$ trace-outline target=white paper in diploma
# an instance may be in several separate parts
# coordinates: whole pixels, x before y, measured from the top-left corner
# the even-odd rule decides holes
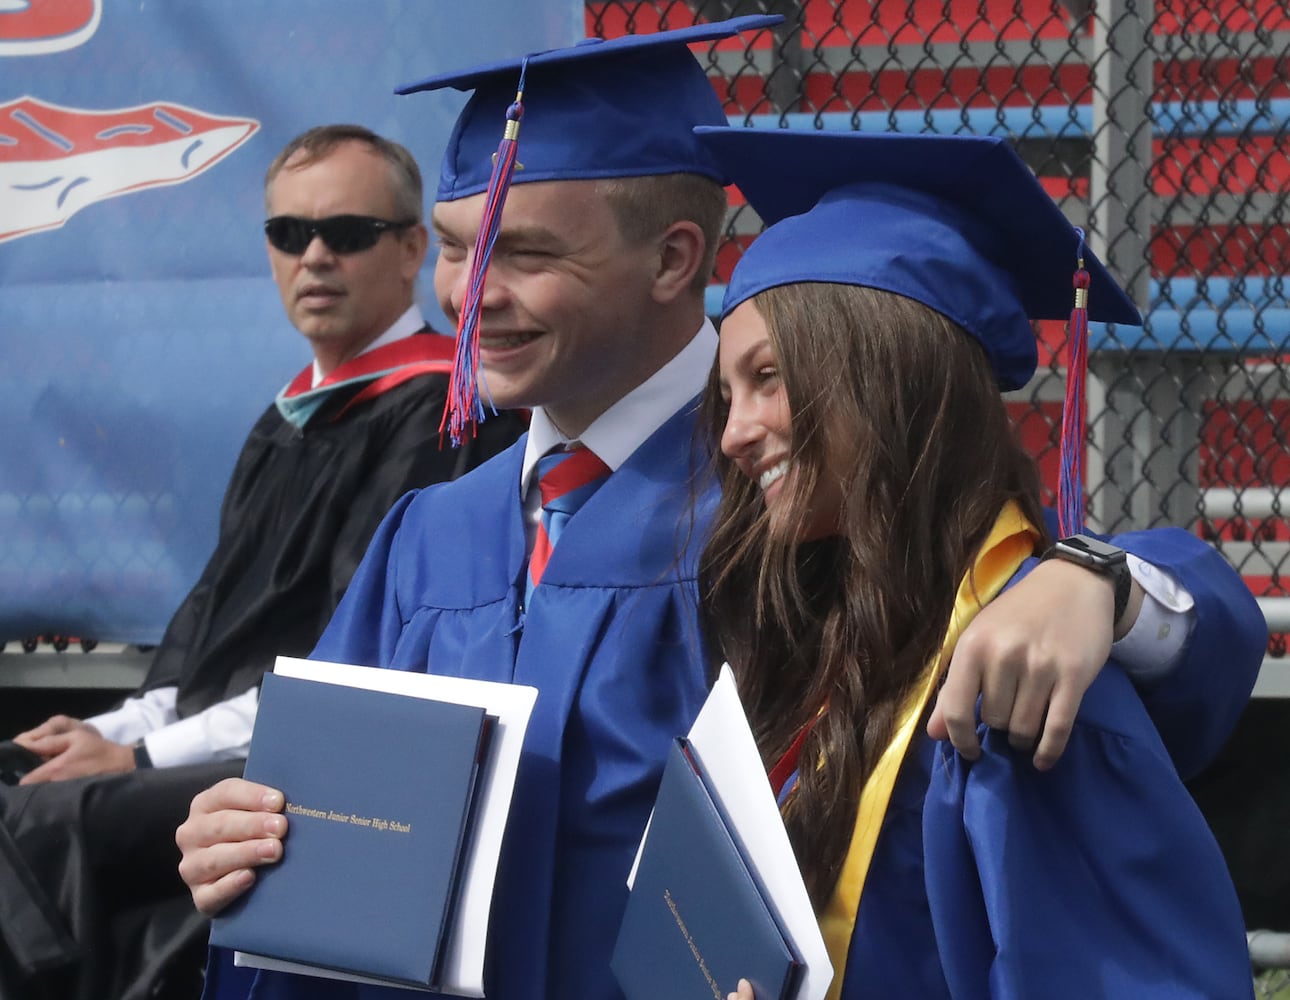
[[[746,852],[748,861],[769,896],[794,947],[807,965],[796,1000],[823,1000],[834,974],[819,927],[731,673],[725,664],[688,735],[709,782]],[[636,869],[634,865],[628,883],[633,884]]]
[[[508,815],[525,731],[538,693],[534,687],[389,669],[382,669],[279,656],[275,664],[276,674],[479,707],[497,719],[488,760],[477,794],[482,795],[476,813],[476,824],[464,870],[464,878],[442,964],[440,988],[446,992],[469,997],[483,997],[483,967],[489,913],[502,839]],[[379,984],[383,981],[236,951],[234,964],[323,977]]]

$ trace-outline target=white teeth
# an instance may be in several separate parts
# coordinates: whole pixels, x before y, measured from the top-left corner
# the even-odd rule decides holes
[[[532,337],[522,334],[506,336],[492,336],[481,338],[484,346],[495,349],[507,349],[521,346],[529,341]]]
[[[764,491],[767,489],[787,472],[790,464],[788,460],[785,460],[764,471],[759,478],[759,485]]]

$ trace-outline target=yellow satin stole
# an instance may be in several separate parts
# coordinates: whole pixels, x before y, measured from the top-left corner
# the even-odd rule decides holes
[[[897,731],[867,781],[862,792],[850,846],[835,890],[820,917],[820,926],[835,973],[825,1000],[836,1000],[840,996],[848,951],[856,920],[862,890],[900,766],[961,633],[977,612],[1000,592],[1025,559],[1032,554],[1039,534],[1011,500],[1001,511],[974,564],[960,584],[947,633],[939,652],[928,665],[919,686],[913,691],[898,718]]]

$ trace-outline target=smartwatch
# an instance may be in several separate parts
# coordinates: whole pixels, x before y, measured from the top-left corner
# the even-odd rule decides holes
[[[1088,535],[1077,534],[1059,540],[1043,555],[1042,560],[1056,558],[1075,563],[1110,578],[1114,585],[1114,608],[1113,625],[1118,624],[1127,606],[1131,591],[1132,579],[1124,550]]]

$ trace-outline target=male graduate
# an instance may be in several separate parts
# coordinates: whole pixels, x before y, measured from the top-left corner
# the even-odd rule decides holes
[[[713,360],[717,339],[702,306],[724,212],[723,173],[692,136],[691,125],[726,122],[720,102],[687,44],[766,26],[776,19],[749,17],[689,29],[581,45],[424,81],[410,90],[451,86],[473,92],[448,142],[433,219],[441,250],[434,281],[441,305],[467,339],[478,329],[481,400],[534,409],[527,439],[466,477],[403,500],[384,522],[314,655],[324,659],[531,684],[540,690],[521,765],[493,903],[485,987],[490,1000],[595,1000],[620,996],[608,966],[626,895],[625,880],[651,805],[670,738],[686,730],[706,693],[707,666],[695,622],[695,562],[711,506],[693,447],[694,407]],[[1137,660],[1169,678],[1143,682],[1162,692],[1157,721],[1188,770],[1213,753],[1248,692],[1258,657],[1234,638],[1249,630],[1254,605],[1236,575],[1202,545],[1144,537],[1134,546],[1174,574],[1154,598],[1133,582],[1124,608],[1115,609],[1113,581],[1075,565],[1046,565],[1017,586],[1028,595],[995,606],[952,669],[965,678],[933,723],[958,728],[983,691],[985,718],[1039,749],[1052,760],[1082,694],[1106,658],[1115,631],[1134,643],[1135,624],[1151,623]],[[214,914],[253,885],[255,867],[281,859],[287,824],[280,791],[232,779],[198,795],[178,836],[183,876],[201,910]],[[217,960],[207,981],[209,996],[358,997],[367,988],[269,973],[246,975]],[[1206,686],[1215,639],[1230,643],[1230,673]],[[503,208],[493,178],[495,152],[499,172],[518,160]],[[509,111],[519,124],[518,151],[499,141]],[[980,752],[974,725],[968,724],[964,753]],[[480,246],[494,251],[486,272]]]
[[[168,898],[188,904],[175,872],[174,832],[194,794],[223,776],[242,773],[261,680],[277,654],[306,655],[329,620],[377,525],[397,498],[410,489],[455,477],[515,440],[522,423],[508,413],[461,449],[439,448],[439,424],[454,341],[429,330],[414,299],[416,278],[427,248],[420,171],[407,149],[356,125],[316,127],[292,140],[269,166],[265,187],[267,251],[287,316],[309,343],[314,358],[258,419],[243,447],[225,496],[216,546],[199,580],[170,621],[141,691],[110,712],[83,721],[57,715],[15,739],[45,760],[15,787],[0,787],[0,997],[108,998],[121,995],[135,978],[154,982],[177,938],[159,921],[150,953],[129,961],[111,936],[120,914],[133,905]],[[199,936],[206,926],[187,905],[189,927]]]

